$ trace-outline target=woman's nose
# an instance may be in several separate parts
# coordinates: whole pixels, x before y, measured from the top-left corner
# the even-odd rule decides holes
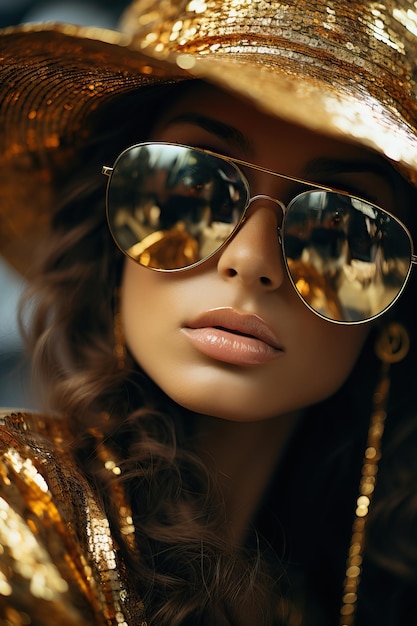
[[[279,237],[278,229],[282,218],[281,208],[275,202],[260,198],[249,207],[245,220],[235,235],[223,250],[217,265],[218,271],[225,280],[239,280],[246,286],[259,288],[263,290],[273,290],[278,288],[286,274]]]

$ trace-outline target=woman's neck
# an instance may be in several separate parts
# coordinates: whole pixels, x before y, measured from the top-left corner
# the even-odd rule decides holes
[[[216,418],[200,417],[199,434],[197,446],[198,452],[217,478],[224,502],[227,522],[232,542],[236,544],[243,544],[250,524],[256,513],[273,474],[301,417],[300,412],[278,417],[278,418],[247,423],[235,422]]]

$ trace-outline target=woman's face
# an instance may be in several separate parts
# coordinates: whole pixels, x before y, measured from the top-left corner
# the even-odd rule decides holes
[[[238,421],[255,421],[295,411],[322,400],[334,393],[347,377],[360,351],[369,329],[369,324],[347,327],[323,320],[309,310],[296,293],[286,272],[277,231],[282,218],[280,207],[272,201],[258,199],[249,208],[246,221],[227,245],[213,257],[194,269],[169,274],[149,270],[127,259],[125,263],[122,288],[122,313],[127,345],[138,363],[169,397],[181,405],[195,412]],[[154,130],[150,139],[203,147],[286,174],[348,189],[391,210],[392,191],[388,182],[374,167],[376,159],[360,148],[318,135],[267,116],[245,103],[212,87],[199,85],[187,90],[166,113]],[[252,195],[265,194],[286,203],[290,200],[288,182],[254,170],[246,170]]]

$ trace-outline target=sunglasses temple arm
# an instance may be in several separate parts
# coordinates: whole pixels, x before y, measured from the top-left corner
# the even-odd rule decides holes
[[[110,177],[113,171],[113,169],[112,167],[104,166],[103,165],[101,173],[106,176]]]

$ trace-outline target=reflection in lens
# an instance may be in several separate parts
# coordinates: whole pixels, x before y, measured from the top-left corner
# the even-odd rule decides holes
[[[314,310],[326,318],[341,322],[366,320],[379,314],[396,299],[402,288],[410,270],[411,244],[408,234],[395,218],[366,202],[336,192],[308,191],[298,196],[288,206],[282,229],[284,251],[291,280],[304,301]]]
[[[115,164],[108,190],[108,219],[111,232],[116,242],[123,251],[143,265],[159,269],[174,269],[183,268],[198,262],[215,252],[230,235],[240,218],[246,202],[247,190],[239,172],[233,164],[199,150],[182,146],[154,143],[135,146],[124,152]]]
[[[191,265],[198,261],[198,246],[196,240],[189,235],[181,223],[178,223],[168,230],[156,231],[150,234],[127,250],[128,254],[142,265],[149,267],[165,268],[180,267]]]

